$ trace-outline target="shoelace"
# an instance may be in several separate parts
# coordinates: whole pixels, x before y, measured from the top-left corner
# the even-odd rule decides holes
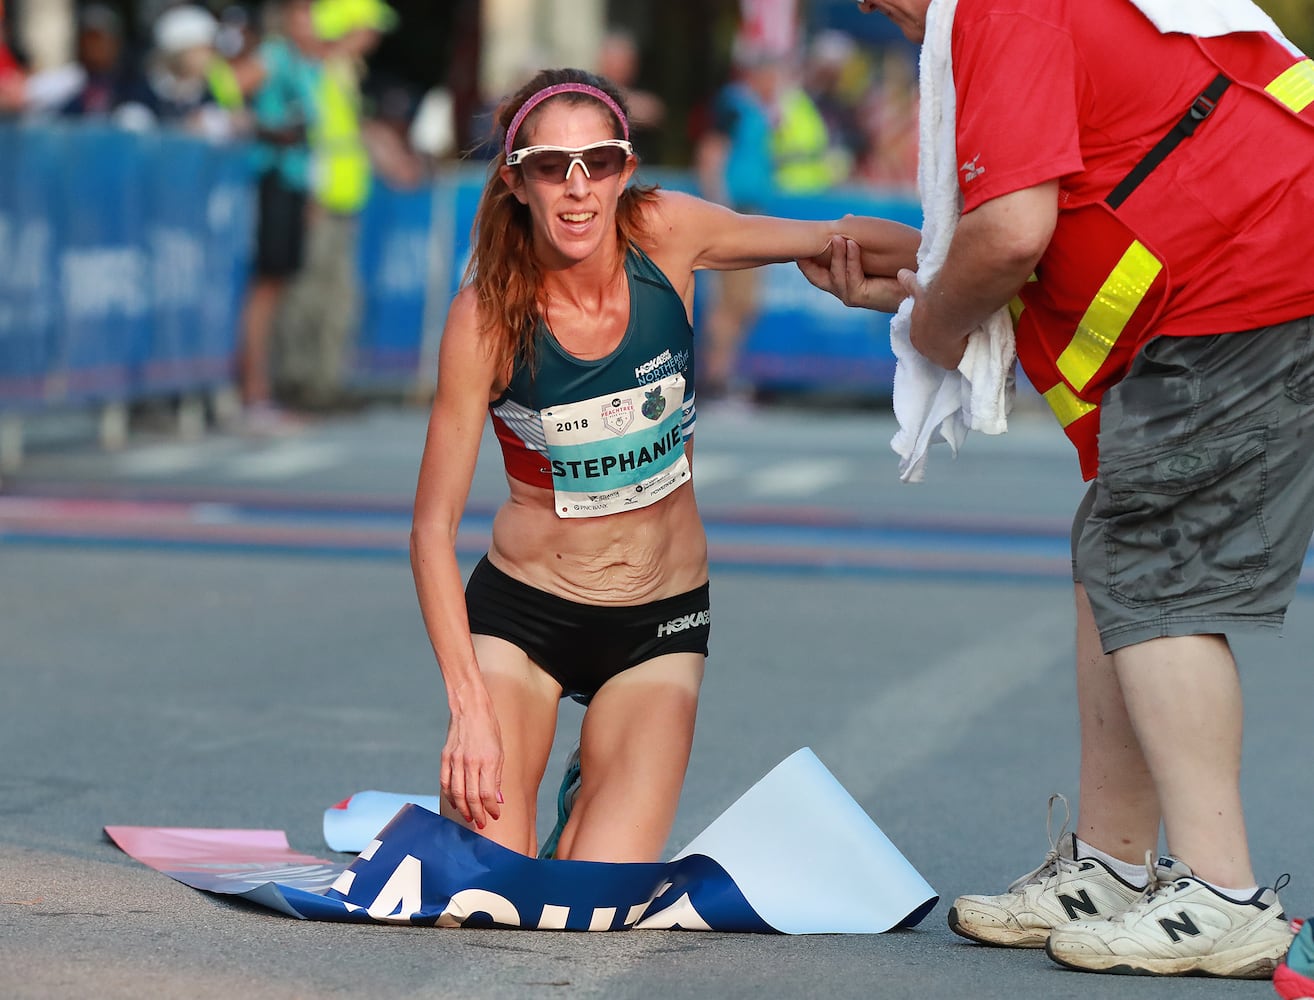
[[[1168,895],[1176,890],[1178,876],[1174,875],[1169,868],[1160,866],[1156,863],[1154,851],[1146,850],[1145,865],[1147,873],[1147,883],[1139,896],[1128,909],[1116,913],[1107,918],[1110,922],[1123,923],[1133,913],[1157,895]]]
[[[1008,887],[1008,893],[1020,892],[1027,885],[1040,882],[1061,872],[1066,873],[1077,871],[1081,867],[1077,861],[1060,856],[1060,846],[1067,833],[1071,817],[1068,800],[1060,793],[1053,793],[1049,798],[1047,806],[1047,834],[1050,844],[1050,849],[1040,866],[1015,880]],[[1065,817],[1057,838],[1052,834],[1052,822],[1053,806],[1056,800],[1061,801],[1065,811]]]
[[[1170,867],[1158,865],[1153,851],[1146,851],[1145,864],[1148,878],[1146,887],[1128,909],[1117,913],[1108,918],[1109,922],[1123,923],[1131,914],[1157,896],[1167,896],[1178,890],[1177,884],[1182,873],[1174,873]],[[1275,880],[1274,893],[1278,892],[1290,882],[1290,875],[1285,873]]]

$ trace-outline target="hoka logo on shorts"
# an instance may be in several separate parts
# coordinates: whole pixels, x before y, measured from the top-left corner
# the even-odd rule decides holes
[[[658,625],[656,634],[658,638],[681,632],[691,628],[710,625],[710,610],[705,610],[699,612],[691,613]]]

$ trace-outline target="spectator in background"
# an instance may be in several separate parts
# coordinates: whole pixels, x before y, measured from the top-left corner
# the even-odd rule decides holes
[[[74,92],[56,109],[61,116],[105,118],[109,116],[124,103],[141,100],[144,83],[140,75],[134,73],[123,56],[123,30],[119,15],[111,8],[102,4],[92,4],[82,10],[79,16],[76,46],[76,62],[68,76],[68,82]]]
[[[867,141],[857,112],[865,85],[857,44],[848,34],[834,30],[826,30],[817,34],[808,46],[803,72],[803,86],[825,125],[837,176],[848,176],[866,153]]]
[[[245,428],[258,434],[294,429],[298,423],[273,406],[271,388],[271,337],[278,311],[289,281],[303,267],[310,171],[309,131],[316,113],[324,48],[311,23],[311,0],[280,0],[276,7],[278,30],[260,44],[251,58],[256,84],[249,100],[254,140],[253,159],[258,181],[258,209],[254,271],[243,308],[239,368]]]
[[[235,130],[230,107],[241,98],[234,90],[227,67],[214,49],[219,27],[214,15],[199,5],[185,4],[165,10],[153,25],[154,48],[147,60],[146,85],[136,99],[123,104],[117,117],[121,124],[144,129],[161,125],[179,127],[211,139],[230,138]]]
[[[733,54],[735,77],[716,97],[712,127],[700,138],[695,153],[695,166],[702,195],[744,214],[761,214],[766,200],[778,192],[801,194],[822,191],[844,179],[846,167],[833,156],[829,134],[822,116],[798,81],[787,56],[739,38]],[[758,315],[760,280],[755,269],[718,272],[716,295],[703,323],[698,392],[708,401],[727,398],[740,402],[750,400],[754,392],[737,370],[743,340]]]
[[[631,141],[641,160],[651,158],[651,147],[657,143],[659,128],[665,120],[666,108],[664,101],[656,94],[637,87],[640,65],[640,52],[634,37],[630,32],[614,27],[605,34],[599,48],[597,60],[599,74],[617,85],[626,98],[630,111]]]
[[[405,84],[397,81],[389,81],[373,90],[370,112],[362,124],[362,133],[372,164],[380,179],[391,188],[404,190],[419,187],[428,175],[429,165],[412,144],[410,133],[417,102],[415,92]]]
[[[882,59],[877,85],[872,88],[860,112],[867,138],[866,154],[861,160],[857,172],[860,179],[874,186],[913,191],[916,186],[919,135],[918,128],[919,105],[916,69],[911,54],[901,49],[890,48]]]
[[[261,38],[253,13],[248,7],[241,4],[234,3],[220,9],[219,26],[215,42],[216,52],[227,65],[239,90],[244,97],[251,94],[259,84],[264,72],[259,57]]]
[[[29,117],[57,116],[105,119],[113,117],[120,107],[129,107],[128,120],[140,122],[140,108],[149,105],[150,99],[144,77],[124,54],[124,36],[121,18],[113,8],[101,3],[93,3],[81,9],[78,16],[74,61],[35,72],[28,77],[24,110]]]
[[[280,334],[281,386],[295,406],[319,410],[343,406],[347,352],[359,319],[359,277],[357,271],[358,217],[370,193],[371,166],[362,128],[361,86],[366,56],[376,48],[383,33],[396,26],[397,14],[382,0],[315,0],[311,12],[315,31],[326,46],[315,115],[310,130],[313,208],[305,266],[290,290]]]

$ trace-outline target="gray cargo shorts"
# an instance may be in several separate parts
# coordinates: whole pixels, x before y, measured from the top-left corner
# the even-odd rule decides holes
[[[1314,530],[1314,319],[1308,318],[1241,333],[1155,339],[1145,345],[1128,375],[1102,399],[1099,471],[1074,518],[1072,541],[1074,579],[1086,588],[1105,652],[1158,637],[1281,628]]]

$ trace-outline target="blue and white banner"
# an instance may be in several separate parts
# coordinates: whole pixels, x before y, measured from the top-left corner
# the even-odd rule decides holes
[[[876,933],[917,924],[932,910],[939,897],[812,753],[804,748],[783,762],[745,794],[669,863],[635,864],[537,860],[512,852],[416,804],[406,804],[345,866],[292,852],[281,832],[106,827],[107,834],[133,857],[196,889],[240,896],[290,915],[311,919],[422,925],[572,930],[670,929],[794,933]],[[373,793],[361,800],[355,820],[379,806],[397,802]]]
[[[41,405],[127,399],[214,387],[231,382],[241,301],[248,273],[254,222],[253,182],[243,149],[209,144],[193,137],[167,132],[139,134],[87,123],[0,124],[0,319],[0,409],[34,408]]]

